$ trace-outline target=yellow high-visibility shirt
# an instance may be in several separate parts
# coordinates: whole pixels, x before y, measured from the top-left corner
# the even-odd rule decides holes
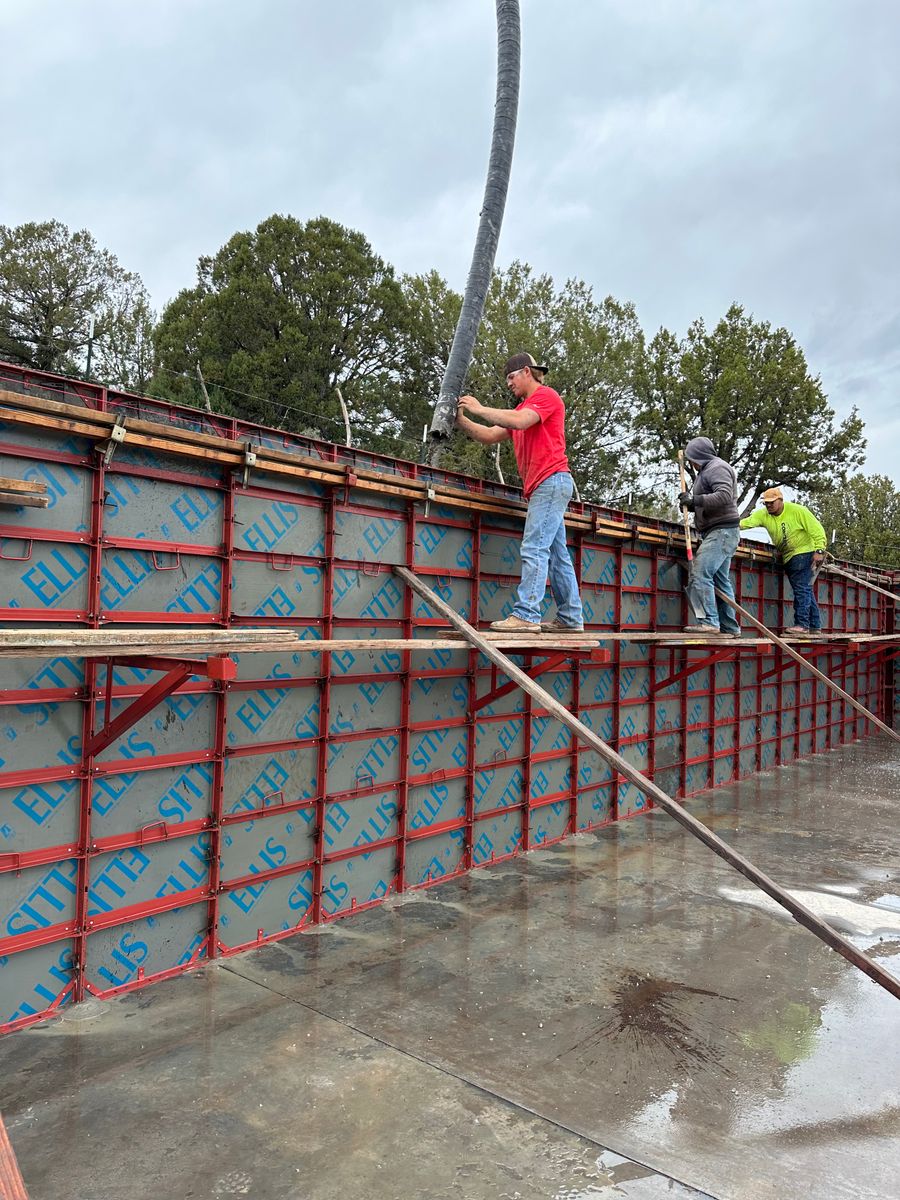
[[[763,508],[755,511],[740,521],[740,529],[761,527],[766,529],[774,545],[785,563],[798,554],[826,550],[826,536],[824,528],[808,508],[795,502],[785,501],[781,513],[776,517]]]

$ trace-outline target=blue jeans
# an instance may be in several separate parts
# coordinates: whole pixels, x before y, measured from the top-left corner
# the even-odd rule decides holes
[[[523,537],[520,549],[522,568],[521,578],[513,613],[524,621],[539,622],[549,572],[550,587],[558,609],[559,620],[568,625],[580,625],[584,619],[577,580],[566,543],[564,514],[573,494],[573,481],[570,474],[560,471],[544,480],[530,496]]]
[[[715,587],[733,599],[734,595],[730,577],[730,564],[740,539],[739,528],[716,528],[705,534],[694,557],[688,585],[688,598],[690,607],[697,622],[726,632],[737,633],[740,629],[733,611],[715,595]]]
[[[821,629],[821,615],[816,602],[812,586],[812,574],[813,552],[809,552],[795,555],[783,566],[790,582],[794,598],[795,625],[808,629],[815,630]]]

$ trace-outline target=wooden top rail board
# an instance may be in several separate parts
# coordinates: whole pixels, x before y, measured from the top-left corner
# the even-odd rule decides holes
[[[861,575],[843,569],[832,564],[826,563],[823,569],[827,572],[840,577],[885,596],[895,602],[900,600],[900,594],[884,587]]]
[[[257,457],[252,471],[295,477],[321,483],[396,496],[421,503],[433,492],[432,502],[494,516],[523,517],[527,507],[524,501],[477,488],[467,489],[448,484],[288,453],[254,443],[252,448]],[[107,441],[118,419],[116,414],[0,389],[0,418],[28,426]],[[130,444],[184,457],[218,462],[221,466],[236,469],[244,467],[245,443],[172,425],[126,417],[124,440]],[[565,523],[569,528],[623,541],[639,539],[671,547],[679,535],[674,530],[648,525],[637,517],[625,522],[591,511],[568,513]],[[774,559],[771,548],[759,543],[750,548],[739,547],[738,556],[767,561]]]

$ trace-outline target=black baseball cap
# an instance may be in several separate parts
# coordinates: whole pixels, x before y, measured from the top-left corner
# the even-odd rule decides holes
[[[510,357],[505,364],[503,371],[504,377],[527,367],[531,368],[545,374],[549,369],[546,365],[539,365],[531,354],[527,353],[519,353]]]

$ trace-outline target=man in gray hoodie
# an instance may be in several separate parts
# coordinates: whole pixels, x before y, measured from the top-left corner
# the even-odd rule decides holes
[[[735,468],[717,456],[712,441],[706,437],[697,437],[688,442],[684,455],[696,472],[692,490],[680,493],[679,502],[695,515],[695,528],[702,541],[693,559],[688,587],[688,601],[696,623],[683,627],[686,633],[718,634],[728,637],[740,637],[741,631],[732,609],[716,596],[715,589],[734,599],[730,575],[731,560],[740,540],[739,515],[736,503],[737,483]]]

